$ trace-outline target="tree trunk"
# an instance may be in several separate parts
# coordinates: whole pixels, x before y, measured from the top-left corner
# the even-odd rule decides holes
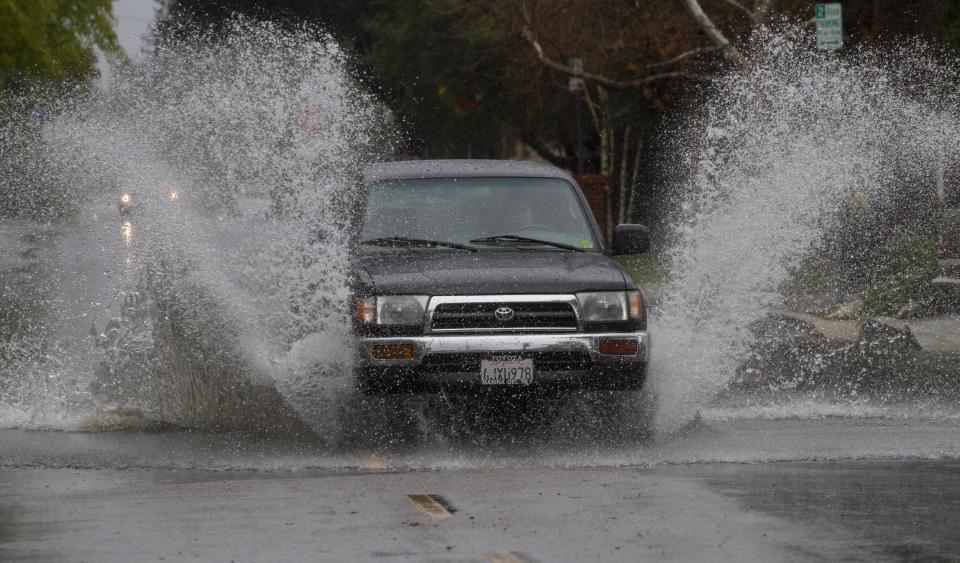
[[[566,168],[570,163],[570,159],[564,155],[558,155],[540,139],[534,135],[523,137],[523,142],[539,156],[554,165],[560,168]]]
[[[631,131],[631,125],[626,125],[623,135],[623,140],[622,155],[620,159],[620,168],[618,192],[618,223],[625,223],[626,212],[627,208],[627,190],[628,170],[629,166],[628,159],[629,140]]]
[[[641,158],[644,146],[644,141],[643,132],[641,131],[637,138],[632,174],[628,193],[627,212],[627,218],[628,222],[635,222],[635,211],[636,189],[639,185],[640,178],[639,177]]]
[[[610,182],[612,167],[614,163],[615,140],[612,128],[607,127],[602,134],[602,140],[601,144],[602,148],[601,162],[602,162],[601,172],[607,179],[606,205],[607,241],[612,239],[614,215],[613,210],[613,190],[611,189]]]

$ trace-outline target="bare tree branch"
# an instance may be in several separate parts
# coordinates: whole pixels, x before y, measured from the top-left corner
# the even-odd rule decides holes
[[[680,54],[666,61],[652,64],[646,66],[647,70],[662,68],[682,62],[686,59],[700,54],[719,50],[719,47],[714,46],[712,47],[706,47],[693,49]]]
[[[673,71],[649,75],[636,79],[627,82],[630,87],[638,87],[650,84],[661,80],[674,79],[682,79],[696,81],[703,81],[707,82],[715,80],[714,76],[677,71]]]
[[[713,77],[677,71],[654,74],[628,80],[618,80],[573,68],[554,60],[547,56],[532,30],[526,24],[522,30],[522,35],[532,47],[538,59],[544,66],[573,77],[578,77],[610,89],[621,90],[641,87],[661,80],[672,79],[682,79],[710,81]]]
[[[729,61],[739,65],[745,63],[746,59],[734,45],[730,42],[705,13],[697,0],[678,0],[684,4],[688,11],[700,26],[703,31],[722,52]]]

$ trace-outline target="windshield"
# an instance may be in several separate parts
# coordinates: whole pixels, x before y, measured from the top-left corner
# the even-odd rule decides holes
[[[564,244],[587,250],[600,248],[572,186],[564,180],[539,178],[445,178],[441,179],[409,179],[370,185],[361,241],[397,237],[477,245],[476,239],[499,235],[512,235]],[[536,243],[515,241],[511,244],[530,246]]]

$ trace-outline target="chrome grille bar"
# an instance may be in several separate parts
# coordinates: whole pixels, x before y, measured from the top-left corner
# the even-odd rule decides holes
[[[424,329],[426,333],[473,333],[576,332],[582,330],[582,324],[578,301],[574,295],[477,295],[473,296],[436,296],[431,298],[428,306]],[[494,314],[499,307],[509,307],[514,314],[510,320],[499,320]]]

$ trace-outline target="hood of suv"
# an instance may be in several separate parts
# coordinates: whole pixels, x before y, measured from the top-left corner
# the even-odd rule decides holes
[[[626,278],[618,264],[600,253],[544,250],[484,250],[474,252],[440,249],[402,249],[363,253],[357,257],[359,269],[369,275],[366,284],[372,283],[372,290],[381,295],[399,294],[452,295],[486,294],[571,293],[582,291],[608,291],[628,289]]]

